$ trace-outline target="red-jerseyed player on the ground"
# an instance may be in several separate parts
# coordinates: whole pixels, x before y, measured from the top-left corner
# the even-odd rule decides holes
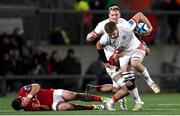
[[[36,111],[49,110],[53,111],[66,110],[100,110],[104,109],[104,106],[102,105],[90,105],[84,106],[86,105],[79,105],[70,103],[67,101],[78,100],[88,102],[92,101],[103,102],[106,98],[98,96],[92,95],[93,96],[88,96],[88,99],[87,96],[83,93],[79,93],[65,90],[61,89],[43,89],[39,84],[35,83],[33,84],[31,84],[24,86],[20,89],[18,97],[13,100],[12,102],[12,106],[15,110],[19,110],[23,109],[26,111]]]

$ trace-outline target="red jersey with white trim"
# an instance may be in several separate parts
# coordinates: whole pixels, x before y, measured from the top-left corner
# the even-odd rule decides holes
[[[52,107],[53,99],[53,95],[54,89],[40,89],[36,95],[32,98],[33,100],[36,99],[40,102],[41,105],[45,105],[51,108]],[[19,94],[19,96],[25,97],[29,94],[32,89],[32,85],[30,84],[25,86],[24,86],[20,89]]]

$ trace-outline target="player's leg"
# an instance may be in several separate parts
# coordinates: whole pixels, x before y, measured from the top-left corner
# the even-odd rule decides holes
[[[126,87],[124,85],[122,88],[118,90],[119,91],[114,94],[116,95],[113,95],[111,99],[106,103],[107,109],[113,111],[115,110],[114,105],[118,100],[126,96],[127,94],[128,96],[128,91]],[[128,106],[123,106],[126,107]]]
[[[73,110],[103,110],[105,108],[104,105],[81,105],[75,104],[64,102],[61,102],[57,103],[56,107],[57,108],[52,110],[58,111]]]
[[[116,92],[119,90],[116,88],[112,86],[114,85],[110,84],[96,85],[87,84],[85,92],[87,95],[91,95],[95,93],[96,92]]]
[[[62,94],[62,98],[63,97],[65,101],[78,100],[84,101],[87,102],[95,101],[98,102],[103,102],[107,99],[104,97],[94,95],[90,95],[88,96],[84,93],[79,93],[70,91],[64,90]]]
[[[160,91],[160,89],[155,83],[150,76],[146,68],[142,63],[142,59],[143,60],[145,55],[145,51],[138,49],[136,49],[133,54],[132,56],[131,63],[132,67],[143,77],[149,86],[155,93],[159,93]]]
[[[135,107],[138,103],[139,104],[141,105],[142,106],[137,109],[136,107],[136,110],[138,110],[142,109],[143,102],[142,102],[138,92],[138,90],[135,84],[134,79],[135,81],[134,72],[133,71],[129,71],[127,72],[123,72],[122,74],[122,78],[119,78],[117,81],[118,84],[122,86],[126,85],[127,88],[130,94],[131,94],[135,101]],[[117,96],[116,98],[118,98]],[[116,101],[115,99],[114,101]],[[113,101],[113,98],[112,99]]]

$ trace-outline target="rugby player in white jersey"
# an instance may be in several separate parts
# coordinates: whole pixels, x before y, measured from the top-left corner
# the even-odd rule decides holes
[[[116,22],[117,24],[125,22],[126,20],[122,18],[119,17],[121,17],[120,10],[118,6],[113,6],[109,8],[109,12],[108,14],[109,18],[98,23],[98,24],[94,30],[90,33],[88,34],[86,40],[89,41],[87,42],[92,41],[101,36],[105,33],[104,26],[107,22],[112,21]],[[110,46],[106,46],[104,49],[106,56],[106,57],[110,63],[111,64],[106,64],[105,68],[106,68],[107,73],[109,74],[111,78],[113,78],[113,76],[117,74],[117,70],[116,72],[117,67],[116,66],[112,66],[114,58],[112,57],[119,57],[119,54],[113,55],[115,52],[114,48],[113,48]],[[119,88],[119,85],[115,82],[112,80],[113,84],[108,84],[93,86],[88,84],[86,89],[86,93],[90,92],[90,94],[92,90],[95,90],[103,92],[107,92],[111,91],[113,92],[117,92]],[[126,103],[126,99],[124,98],[125,99],[121,99],[120,102],[121,109],[126,110],[127,108]],[[117,62],[119,62],[118,60]]]
[[[105,33],[104,26],[107,22],[112,21],[116,22],[116,24],[120,24],[121,23],[126,22],[126,20],[122,18],[120,18],[120,11],[119,7],[115,6],[113,6],[109,8],[109,18],[105,20],[100,22],[92,32],[88,34],[86,40],[88,41],[92,41],[98,37],[104,34]],[[106,46],[104,49],[104,50],[106,57],[110,63],[111,64],[105,63],[106,66],[105,67],[107,72],[110,76],[112,78],[116,75],[117,75],[117,73],[116,68],[118,67],[112,66],[113,61],[118,59],[119,55],[120,54],[115,54],[115,52],[114,48],[110,46]],[[116,88],[119,88],[118,84],[116,84],[116,82],[112,79],[113,83],[114,84],[107,84],[94,86],[90,85],[87,85],[87,91],[90,92],[92,91],[90,90],[95,90],[104,92],[111,91],[115,92],[119,89]],[[123,98],[121,102],[121,107],[122,109],[124,105],[125,107],[123,108],[127,108],[126,107],[123,102],[124,101]],[[139,93],[136,91],[131,92],[137,94]],[[145,49],[148,50],[148,48]],[[122,96],[124,96],[123,93]],[[116,60],[115,62],[117,62]],[[112,68],[109,68],[110,67]]]
[[[122,84],[122,79],[124,79],[127,87],[130,86],[131,90],[133,91],[137,89],[135,85],[134,80],[135,78],[133,73],[132,75],[132,70],[134,69],[142,75],[145,79],[148,84],[153,90],[155,93],[159,93],[160,89],[154,82],[151,78],[145,67],[142,63],[143,58],[144,59],[146,51],[146,47],[142,44],[134,34],[133,29],[137,26],[138,22],[144,22],[149,28],[148,32],[145,34],[150,34],[153,28],[152,27],[149,21],[146,16],[145,16],[141,13],[137,13],[136,15],[127,22],[121,23],[116,25],[116,23],[112,21],[106,23],[104,28],[106,32],[101,38],[99,42],[97,42],[96,47],[98,52],[101,57],[101,58],[104,63],[108,63],[103,48],[110,45],[111,46],[119,52],[121,52],[124,54],[119,59],[121,71],[122,73],[122,77],[121,77],[114,79],[119,85]],[[143,102],[139,99],[140,100],[135,101],[135,106],[133,110],[138,110],[142,109]],[[118,100],[114,100],[114,95],[108,103],[107,104],[107,108],[108,106],[111,110],[113,108],[113,104]],[[131,67],[130,69],[129,67],[129,63]],[[118,99],[120,98],[115,98]]]

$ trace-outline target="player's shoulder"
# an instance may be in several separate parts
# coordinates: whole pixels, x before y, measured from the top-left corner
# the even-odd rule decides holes
[[[100,40],[101,41],[105,42],[106,43],[108,41],[109,37],[107,33],[106,33],[104,34],[103,34]]]
[[[20,89],[27,91],[30,91],[32,87],[32,85],[30,84],[24,86]]]
[[[119,18],[118,21],[118,23],[122,23],[127,22],[127,20],[123,18]]]
[[[109,22],[109,19],[106,19],[98,23],[98,25],[104,25]]]
[[[131,30],[130,23],[129,25],[128,21],[124,21],[124,22],[118,24],[117,27],[122,30],[125,31],[130,31]]]

